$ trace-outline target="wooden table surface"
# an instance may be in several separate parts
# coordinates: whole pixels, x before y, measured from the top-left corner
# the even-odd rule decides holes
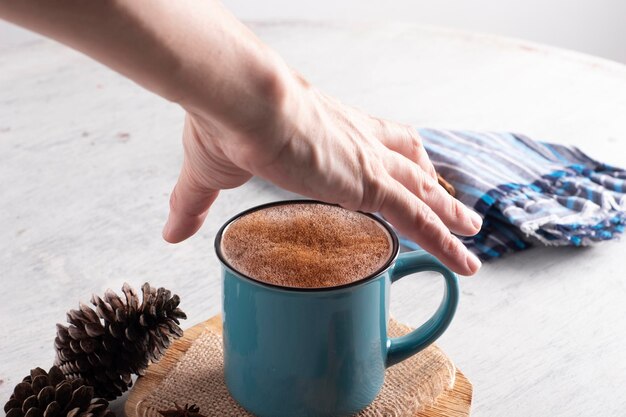
[[[119,289],[125,280],[138,287],[145,281],[171,288],[181,296],[190,326],[220,312],[219,265],[213,251],[213,239],[219,226],[232,215],[253,205],[293,196],[257,179],[238,189],[221,193],[202,230],[194,238],[173,247],[159,238],[168,207],[168,196],[177,176],[182,156],[180,141],[183,111],[86,58],[49,40],[14,44],[0,50],[0,311],[0,403],[8,397],[12,388],[32,367],[52,364],[55,323],[64,321],[66,311],[107,288]],[[516,40],[398,24],[343,25],[326,23],[285,23],[259,22],[250,26],[317,86],[370,113],[420,126],[517,131],[546,140],[577,145],[598,159],[626,167],[626,67],[596,58]],[[626,274],[624,268],[625,242],[617,242],[586,249],[535,249],[485,265],[476,277],[463,279],[459,313],[439,343],[474,384],[474,416],[622,416],[626,411]],[[439,280],[427,275],[398,283],[392,292],[392,312],[398,319],[416,325],[437,305],[441,291]]]

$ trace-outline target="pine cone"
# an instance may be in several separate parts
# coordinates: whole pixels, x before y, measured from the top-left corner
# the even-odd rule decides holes
[[[108,409],[108,402],[100,398],[93,398],[94,390],[91,386],[85,385],[83,380],[77,379],[70,381],[66,380],[61,370],[57,367],[53,366],[48,373],[39,367],[30,371],[30,375],[25,377],[22,382],[15,387],[14,392],[4,407],[6,417],[114,417],[114,413]]]
[[[110,400],[119,396],[132,385],[131,374],[141,375],[151,361],[155,362],[159,360],[173,339],[182,336],[179,319],[186,319],[185,313],[178,308],[180,298],[164,288],[154,289],[147,282],[142,286],[143,302],[140,303],[137,292],[125,283],[122,289],[126,300],[123,300],[111,290],[107,290],[103,298],[92,296],[91,302],[95,307],[95,312],[90,306],[80,303],[79,310],[70,310],[67,315],[68,327],[57,324],[57,336],[54,341],[57,354],[55,363],[68,379],[81,378],[94,387],[96,395]]]
[[[184,407],[181,407],[175,403],[175,408],[167,410],[158,410],[158,413],[165,417],[206,417],[200,413],[200,408],[194,404],[190,405],[186,403]]]

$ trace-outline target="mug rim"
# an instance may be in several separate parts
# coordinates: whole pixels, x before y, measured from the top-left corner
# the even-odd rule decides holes
[[[277,206],[295,204],[320,204],[338,207],[342,207],[340,205],[312,199],[291,199],[287,200],[276,201],[255,206],[247,209],[239,213],[232,217],[223,224],[218,231],[214,243],[215,253],[222,264],[238,276],[254,284],[276,290],[292,292],[322,292],[335,291],[357,286],[362,285],[374,280],[391,268],[399,254],[399,241],[395,232],[386,220],[369,213],[358,211],[357,212],[370,218],[382,226],[390,235],[392,242],[392,250],[388,260],[379,268],[372,273],[351,283],[336,286],[326,287],[316,287],[312,288],[304,287],[290,287],[267,283],[260,281],[237,270],[225,259],[221,249],[221,243],[223,234],[227,227],[235,221],[244,216],[259,210]]]

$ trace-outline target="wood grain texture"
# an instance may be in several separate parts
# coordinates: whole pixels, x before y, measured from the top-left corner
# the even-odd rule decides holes
[[[0,306],[0,401],[8,398],[13,388],[34,366],[48,367],[52,364],[55,323],[64,321],[66,311],[109,287],[118,291],[125,280],[138,288],[146,280],[179,293],[190,323],[198,322],[220,311],[220,267],[212,247],[216,231],[231,216],[254,205],[294,196],[259,180],[220,194],[198,235],[179,245],[165,244],[160,235],[168,210],[168,197],[178,175],[182,159],[181,134],[184,112],[82,55],[49,41],[38,41],[0,48],[0,281],[3,297]],[[606,60],[518,40],[402,24],[363,24],[345,25],[323,22],[256,22],[250,27],[318,88],[372,114],[417,126],[522,132],[539,139],[576,145],[593,157],[618,166],[626,166],[626,67]],[[626,275],[623,264],[626,241],[581,250],[556,248],[528,250],[485,265],[476,277],[461,280],[462,294],[456,317],[438,344],[473,382],[473,417],[582,416],[623,416],[626,404],[623,388],[626,384]],[[440,278],[424,274],[395,283],[391,292],[391,314],[400,321],[416,327],[433,312],[441,296]]]
[[[157,363],[150,365],[144,376],[137,380],[127,398],[124,409],[127,417],[140,417],[144,416],[142,401],[148,397],[167,376],[194,341],[198,337],[208,328],[221,334],[222,328],[221,317],[218,315],[196,325],[185,331],[183,337],[175,341],[170,347],[163,358]],[[434,405],[419,413],[414,417],[466,417],[470,415],[472,399],[472,385],[462,373],[457,368],[454,389],[443,393]]]

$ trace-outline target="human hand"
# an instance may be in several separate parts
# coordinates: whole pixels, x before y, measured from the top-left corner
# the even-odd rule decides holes
[[[416,131],[410,127],[371,117],[320,92],[289,71],[280,82],[272,85],[269,102],[264,103],[263,118],[226,124],[196,110],[187,114],[183,137],[185,158],[178,182],[171,195],[169,217],[163,232],[164,239],[175,244],[191,236],[200,228],[220,190],[241,186],[254,175],[263,178],[287,190],[353,210],[382,213],[399,231],[416,242],[456,272],[470,276],[480,268],[480,262],[450,231],[462,235],[473,235],[479,231],[482,222],[480,216],[452,197],[438,184],[435,171]]]
[[[183,138],[185,159],[178,182],[171,196],[170,213],[163,235],[168,242],[180,242],[198,231],[220,189],[237,187],[256,175],[288,190],[354,210],[382,213],[399,231],[415,241],[455,271],[468,275],[476,272],[481,264],[449,231],[464,235],[477,234],[481,223],[480,217],[451,197],[437,183],[434,170],[416,132],[408,127],[370,117],[319,92],[290,70],[282,60],[216,0],[197,2],[191,0],[169,1],[73,2],[70,7],[59,7],[55,2],[23,1],[0,1],[0,16],[54,38],[82,51],[171,101],[179,103],[188,111]]]

